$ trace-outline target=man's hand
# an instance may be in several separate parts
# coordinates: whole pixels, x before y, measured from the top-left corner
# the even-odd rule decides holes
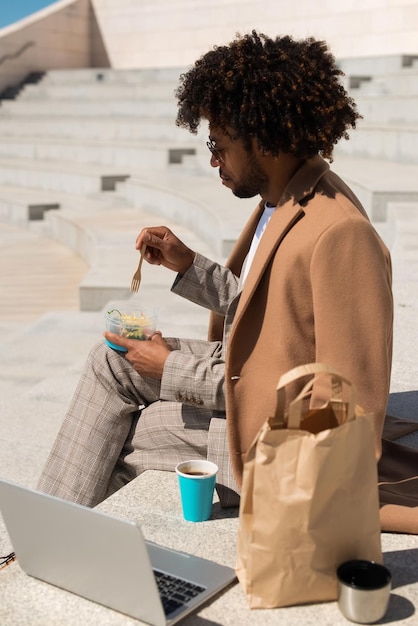
[[[138,373],[143,376],[161,380],[165,362],[170,352],[170,348],[159,332],[154,333],[149,340],[144,340],[128,339],[119,335],[109,332],[105,332],[104,335],[107,340],[128,350],[124,355]]]
[[[181,274],[185,273],[194,262],[195,253],[176,237],[167,227],[155,227],[145,228],[141,231],[136,240],[136,249],[140,250],[145,243],[146,251],[144,257],[149,264],[161,265]]]

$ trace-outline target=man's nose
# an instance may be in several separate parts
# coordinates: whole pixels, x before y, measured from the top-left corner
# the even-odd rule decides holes
[[[210,163],[211,166],[215,168],[215,167],[219,167],[220,163],[220,160],[213,154],[211,154]]]

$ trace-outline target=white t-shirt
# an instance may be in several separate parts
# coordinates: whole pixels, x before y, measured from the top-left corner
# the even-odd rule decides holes
[[[241,287],[242,287],[246,279],[253,260],[260,241],[263,234],[274,211],[276,207],[270,205],[266,203],[263,213],[261,216],[255,232],[253,238],[248,254],[245,261],[241,276]]]

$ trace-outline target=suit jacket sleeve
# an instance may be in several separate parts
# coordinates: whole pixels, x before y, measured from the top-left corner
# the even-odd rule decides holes
[[[171,352],[165,364],[161,386],[161,399],[180,402],[212,410],[225,411],[225,391],[224,387],[225,373],[225,363],[223,353],[223,345],[219,342],[207,342],[208,347],[207,354],[202,354],[200,349],[195,352],[189,351],[175,350]],[[172,288],[173,292],[206,308],[225,315],[229,305],[237,293],[239,280],[231,271],[206,258],[201,255],[197,254],[194,263],[185,274],[177,277]]]
[[[237,294],[239,289],[239,279],[231,270],[216,263],[197,253],[193,264],[185,274],[177,276],[171,290],[175,293],[212,311],[225,315],[230,304]]]
[[[225,362],[221,355],[215,353],[211,356],[204,356],[187,352],[182,352],[181,348],[171,352],[165,364],[161,383],[160,398],[163,400],[179,402],[204,409],[215,411],[225,411],[225,391],[224,387],[225,377]],[[212,344],[207,344],[216,346],[217,341]],[[222,347],[218,344],[220,353]]]

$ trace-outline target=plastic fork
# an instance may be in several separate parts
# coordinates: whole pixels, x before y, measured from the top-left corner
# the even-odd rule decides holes
[[[138,292],[140,286],[141,280],[141,268],[146,248],[146,244],[144,244],[141,249],[139,261],[137,269],[134,274],[131,283],[130,290],[133,292]]]

